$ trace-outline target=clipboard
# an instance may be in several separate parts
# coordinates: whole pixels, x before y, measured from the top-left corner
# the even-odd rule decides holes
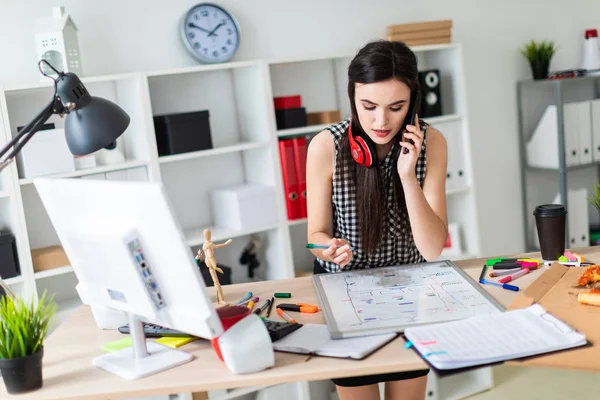
[[[332,338],[336,339],[395,332],[400,334],[409,327],[456,320],[478,315],[503,312],[505,308],[474,280],[452,262],[446,260],[370,269],[346,271],[328,274],[312,275],[313,285],[320,303]],[[449,305],[448,310],[444,312],[443,307]],[[428,309],[424,304],[433,304]],[[393,291],[401,294],[395,297]],[[395,305],[392,300],[398,300]]]

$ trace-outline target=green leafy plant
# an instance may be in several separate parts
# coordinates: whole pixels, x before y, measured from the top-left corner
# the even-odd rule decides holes
[[[555,55],[557,51],[557,47],[554,41],[548,41],[546,40],[538,42],[532,40],[525,44],[521,49],[521,53],[532,65],[539,64],[550,64],[551,59]]]
[[[598,181],[593,187],[594,194],[592,195],[587,197],[587,199],[600,213],[600,184]]]
[[[54,295],[48,298],[45,290],[43,294],[36,305],[32,302],[28,304],[23,298],[6,295],[0,299],[0,358],[5,359],[11,359],[23,357],[36,353],[42,346],[47,333],[52,316],[54,315],[58,308],[54,300]]]

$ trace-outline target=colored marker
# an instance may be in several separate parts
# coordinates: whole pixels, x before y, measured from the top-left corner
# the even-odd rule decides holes
[[[247,306],[248,306],[249,309],[252,310],[254,306],[254,304],[255,304],[253,300],[250,300],[250,301]]]
[[[278,293],[274,293],[274,297],[277,298],[289,298],[291,297],[291,293],[284,293],[280,292]]]
[[[259,315],[270,305],[271,301],[268,299],[264,301],[260,307],[255,310],[254,311],[255,314]]]
[[[278,308],[279,308],[286,311],[292,311],[306,313],[314,313],[318,312],[318,306],[307,304],[301,303],[293,304],[285,303],[283,304],[279,304]]]
[[[484,280],[485,273],[487,268],[487,264],[483,266],[479,279],[480,282],[483,278]]]
[[[307,245],[306,243],[306,248],[311,249],[327,249],[331,246],[329,245],[322,245],[310,243],[308,243]],[[346,245],[337,245],[339,246],[335,246],[338,248],[345,246]],[[350,249],[353,250],[355,249],[351,246]]]
[[[296,323],[296,320],[295,320],[284,311],[280,308],[278,307],[276,311],[277,311],[278,314],[288,322],[291,323]]]
[[[241,303],[238,303],[238,305],[249,305],[249,302],[252,301],[255,303],[259,301],[259,297],[254,297],[254,298],[247,300]]]
[[[238,302],[237,304],[239,304],[243,303],[252,298],[253,293],[251,292],[249,292],[241,298]]]
[[[519,289],[517,286],[511,285],[504,283],[504,284],[492,281],[484,280],[486,279],[481,279],[480,282],[482,284],[487,284],[501,287],[508,290],[515,291],[519,291]]]
[[[493,266],[497,263],[514,263],[518,261],[529,261],[533,262],[536,261],[540,262],[537,260],[526,258],[492,258],[494,259],[490,259],[486,260],[486,265],[489,266]]]
[[[501,279],[499,279],[498,283],[507,283],[511,281],[529,273],[531,271],[527,268],[525,268],[513,274],[505,277]]]
[[[521,268],[513,268],[515,269],[510,269],[504,270],[494,271],[489,274],[490,277],[494,277],[507,275],[513,273],[515,273],[521,270]]]
[[[267,315],[265,316],[269,317],[270,315],[270,313],[272,309],[272,307],[274,303],[274,297],[272,297],[270,301],[269,308],[268,306]]]

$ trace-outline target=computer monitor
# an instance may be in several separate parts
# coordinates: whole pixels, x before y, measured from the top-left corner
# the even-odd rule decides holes
[[[134,355],[129,348],[98,357],[93,361],[94,365],[128,379],[140,378],[190,361],[193,357],[185,352],[168,348],[150,341],[146,343],[141,321],[154,323],[207,339],[212,339],[222,334],[223,327],[209,296],[191,250],[185,243],[182,230],[175,220],[162,183],[37,178],[34,182],[44,206],[72,265],[75,274],[86,295],[82,300],[87,304],[104,306],[129,313]]]

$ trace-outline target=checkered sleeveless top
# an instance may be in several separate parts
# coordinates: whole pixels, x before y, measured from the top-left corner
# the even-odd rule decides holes
[[[369,254],[362,251],[359,238],[358,218],[355,201],[356,197],[356,184],[352,183],[349,169],[354,161],[348,157],[343,168],[339,164],[342,140],[347,134],[350,120],[348,119],[327,128],[333,136],[335,147],[335,162],[332,186],[333,232],[333,237],[346,239],[354,249],[352,259],[344,270],[373,268],[415,263],[426,261],[415,246],[411,230],[402,228],[402,219],[408,219],[408,215],[404,212],[399,210],[396,204],[396,191],[394,187],[394,176],[397,172],[396,160],[394,156],[400,146],[395,144],[386,157],[373,168],[379,168],[385,186],[388,215],[382,241],[376,250]],[[419,183],[422,187],[426,172],[426,132],[427,124],[423,123],[421,127],[425,134],[420,155],[416,164],[416,176]],[[329,272],[337,272],[343,270],[336,264],[316,258],[320,265]]]

